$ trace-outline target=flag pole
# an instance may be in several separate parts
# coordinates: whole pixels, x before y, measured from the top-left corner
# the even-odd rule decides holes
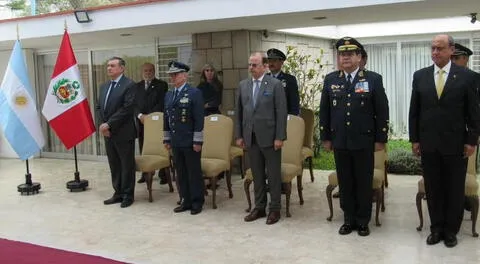
[[[81,180],[80,177],[80,172],[78,171],[78,167],[77,150],[75,145],[74,147],[74,155],[75,165],[74,180],[72,181],[67,182],[66,187],[71,191],[85,191],[88,186],[88,180]]]
[[[38,194],[40,189],[41,189],[41,184],[39,183],[33,183],[31,178],[31,174],[29,170],[29,162],[27,158],[26,160],[26,172],[25,176],[26,180],[25,184],[21,184],[17,186],[17,190],[21,193],[22,196],[25,192],[28,195],[33,194],[31,195]]]

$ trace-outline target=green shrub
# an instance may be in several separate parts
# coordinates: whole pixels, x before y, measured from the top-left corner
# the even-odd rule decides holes
[[[313,165],[314,169],[325,170],[335,170],[335,163],[333,153],[333,151],[329,152],[325,151],[321,146],[320,150],[317,155],[314,159],[313,161]]]
[[[401,174],[418,175],[422,173],[420,158],[414,155],[413,154],[410,149],[407,150],[400,148],[390,150],[388,153],[388,164],[387,171],[388,173]]]

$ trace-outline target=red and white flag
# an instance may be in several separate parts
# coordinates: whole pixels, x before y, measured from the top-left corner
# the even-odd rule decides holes
[[[65,30],[55,66],[44,103],[42,113],[67,149],[69,149],[78,144],[95,132],[95,128],[92,116],[82,83],[80,73],[74,53],[71,45],[69,36],[67,31]]]

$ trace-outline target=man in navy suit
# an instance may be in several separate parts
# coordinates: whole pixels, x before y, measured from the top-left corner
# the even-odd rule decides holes
[[[105,205],[120,203],[122,208],[130,206],[134,200],[135,174],[135,164],[134,153],[136,130],[133,116],[135,101],[135,82],[124,75],[125,65],[125,61],[119,57],[113,57],[107,61],[107,73],[111,80],[101,85],[100,89],[101,91],[97,107],[98,114],[102,123],[99,127],[99,131],[104,137],[109,166],[111,171],[112,183],[115,192],[112,197],[104,201]]]
[[[201,152],[203,141],[204,113],[204,105],[202,93],[199,89],[192,87],[187,83],[189,67],[181,62],[171,61],[167,72],[174,86],[173,90],[167,92],[165,99],[164,128],[164,144],[167,149],[172,149],[175,166],[176,166],[182,203],[174,209],[175,213],[183,212],[189,210],[192,215],[200,214],[204,203],[204,183],[201,168]]]
[[[433,40],[431,46],[431,55],[434,65],[416,71],[413,76],[412,91],[409,116],[409,135],[413,153],[421,157],[427,202],[431,223],[431,233],[425,242],[429,245],[436,244],[443,240],[446,247],[454,247],[457,243],[456,235],[460,228],[463,219],[465,184],[467,165],[467,159],[474,151],[478,141],[480,122],[480,110],[475,90],[474,78],[465,68],[455,65],[450,59],[454,51],[454,41],[452,37],[447,35],[437,35]]]
[[[292,75],[285,73],[281,70],[284,62],[286,59],[286,55],[281,51],[277,49],[273,48],[267,51],[268,67],[269,65],[270,74],[277,79],[280,80],[284,89],[287,103],[287,108],[288,114],[295,115],[299,115],[300,111],[299,100],[299,90],[296,78]]]

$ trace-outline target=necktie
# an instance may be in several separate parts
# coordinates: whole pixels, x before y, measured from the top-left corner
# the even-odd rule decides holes
[[[352,78],[351,74],[348,74],[347,79],[348,84],[350,85],[352,82]]]
[[[111,83],[107,92],[105,101],[104,106],[104,108],[105,110],[109,99],[109,95],[110,95],[112,89],[115,87],[116,83],[115,81],[111,81]]]
[[[253,95],[253,104],[255,107],[256,103],[256,102],[258,94],[260,87],[260,81],[258,80],[254,80],[254,85],[253,90],[254,88]]]
[[[438,71],[438,75],[436,85],[437,94],[438,98],[440,98],[444,88],[445,82],[444,76],[445,72],[443,69],[441,69]]]
[[[178,93],[178,89],[176,89],[175,88],[174,93],[173,101],[175,101],[177,97],[179,92]]]
[[[150,81],[145,81],[145,90],[147,90],[150,85]]]

